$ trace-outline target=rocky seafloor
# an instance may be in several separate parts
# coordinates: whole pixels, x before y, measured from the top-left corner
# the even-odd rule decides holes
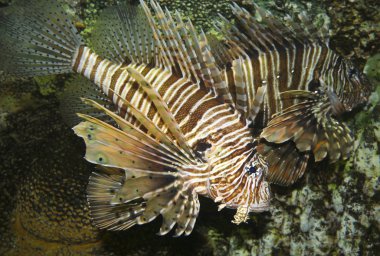
[[[160,225],[159,220],[146,225],[134,227],[127,231],[119,232],[99,231],[91,225],[85,194],[88,177],[94,167],[83,159],[85,145],[62,120],[59,97],[66,86],[81,82],[73,75],[62,75],[50,77],[26,79],[11,77],[0,73],[0,255],[378,255],[380,248],[380,160],[379,156],[380,134],[380,53],[379,4],[375,1],[290,1],[281,0],[271,2],[263,1],[265,6],[280,16],[305,11],[315,20],[327,20],[332,30],[331,45],[340,53],[357,61],[365,69],[375,87],[369,104],[345,117],[355,135],[354,152],[349,160],[332,165],[317,165],[292,187],[287,188],[272,186],[274,196],[270,213],[252,214],[249,223],[237,226],[231,223],[234,212],[229,210],[218,212],[215,204],[207,199],[201,198],[201,210],[194,230],[190,237],[173,238],[169,236],[161,237],[156,235]],[[194,20],[197,27],[212,30],[212,23],[218,11],[229,17],[229,1],[204,0],[196,1],[162,1],[161,3]],[[85,1],[66,0],[70,12],[81,17],[86,28],[82,33],[87,37],[91,36],[91,27],[100,9],[114,1],[91,0]],[[249,8],[251,1],[235,1]],[[12,1],[0,0],[0,8]]]

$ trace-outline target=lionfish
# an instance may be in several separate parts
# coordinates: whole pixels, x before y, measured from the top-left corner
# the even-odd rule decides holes
[[[14,8],[3,8],[0,20],[1,27],[2,69],[17,75],[30,76],[70,73],[78,73],[92,81],[99,92],[82,89],[84,106],[70,106],[75,109],[84,109],[78,115],[82,121],[73,128],[76,134],[84,139],[86,146],[85,159],[104,168],[91,174],[87,190],[92,219],[98,228],[120,230],[150,222],[161,214],[163,221],[159,234],[167,234],[176,225],[175,236],[188,235],[192,232],[199,210],[198,194],[208,197],[219,203],[219,210],[225,207],[237,210],[233,222],[237,224],[247,221],[250,212],[268,211],[271,197],[269,183],[289,185],[301,177],[310,158],[320,161],[328,156],[331,161],[348,157],[352,142],[349,129],[335,118],[367,100],[371,88],[365,77],[350,61],[339,56],[328,47],[327,38],[305,20],[301,25],[291,21],[282,23],[269,13],[256,6],[255,16],[236,5],[231,6],[235,19],[235,23],[224,20],[218,26],[225,39],[219,41],[196,30],[190,21],[184,21],[179,14],[163,10],[154,0],[148,5],[142,1],[140,5],[120,4],[103,11],[93,32],[92,48],[86,45],[58,1],[18,1]],[[99,112],[90,116],[89,108]]]

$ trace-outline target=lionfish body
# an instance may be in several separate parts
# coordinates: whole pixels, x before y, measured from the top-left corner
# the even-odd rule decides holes
[[[188,145],[189,152],[179,152],[186,161],[177,164],[178,166],[170,164],[169,168],[178,173],[186,181],[184,185],[200,194],[210,197],[228,207],[237,209],[240,205],[244,205],[251,211],[261,211],[268,208],[270,196],[268,186],[263,179],[265,163],[254,156],[254,140],[247,126],[240,121],[240,113],[232,110],[228,104],[222,103],[218,99],[216,95],[185,78],[180,77],[166,70],[148,65],[125,64],[115,64],[98,56],[86,47],[81,47],[78,51],[73,69],[77,72],[94,81],[113,102],[118,108],[118,115],[137,127],[144,126],[144,120],[139,119],[144,116],[151,121],[160,130],[170,133],[170,129],[159,113],[156,106],[147,93],[130,74],[135,71],[142,75],[167,105],[168,110],[173,116],[183,136],[184,143]],[[91,161],[98,164],[107,165],[108,156],[99,152]],[[256,161],[255,166],[260,166],[252,176],[245,169]],[[126,166],[126,160],[119,162],[121,168]],[[89,141],[85,134],[81,134],[75,127],[77,133]],[[142,115],[136,115],[133,111],[138,111]],[[249,197],[251,193],[258,195]],[[132,105],[135,110],[129,110]],[[176,139],[172,135],[169,139]]]
[[[31,17],[22,17],[22,11],[10,14],[4,12],[0,20],[5,37],[0,40],[1,47],[7,50],[1,53],[9,71],[28,76],[76,72],[93,82],[102,94],[85,93],[82,107],[74,103],[72,109],[83,109],[82,113],[94,113],[99,119],[87,114],[78,114],[83,121],[74,127],[75,133],[84,139],[86,146],[86,159],[104,168],[92,174],[87,190],[91,214],[96,225],[101,228],[120,230],[151,221],[161,214],[164,219],[159,234],[166,234],[176,225],[175,235],[190,234],[199,211],[198,194],[209,197],[224,207],[237,209],[234,222],[238,224],[247,220],[249,212],[268,210],[270,198],[268,182],[288,185],[301,177],[311,155],[318,161],[328,156],[333,160],[348,154],[351,138],[345,125],[332,118],[365,100],[368,91],[360,89],[364,79],[357,71],[353,72],[347,61],[336,55],[323,43],[313,39],[314,34],[291,30],[257,7],[257,12],[262,14],[262,23],[237,6],[232,7],[238,22],[225,31],[226,41],[211,47],[203,32],[198,34],[190,22],[183,22],[178,14],[172,15],[152,1],[150,8],[142,1],[141,6],[121,5],[105,10],[95,28],[92,42],[94,50],[86,46],[58,5],[33,1],[33,5],[22,3],[30,9]],[[260,126],[265,128],[258,139],[254,137]],[[115,106],[116,111],[108,110],[107,105]],[[282,93],[294,98],[281,99]]]
[[[330,162],[334,162],[341,158],[348,159],[353,143],[349,128],[343,123],[336,120],[342,113],[346,112],[367,101],[371,90],[371,86],[364,74],[359,71],[350,61],[340,56],[328,47],[328,40],[327,29],[316,30],[304,14],[300,14],[298,23],[289,19],[286,23],[281,23],[268,12],[255,5],[256,17],[254,17],[245,10],[235,5],[233,11],[236,17],[236,24],[225,21],[230,27],[226,33],[226,39],[224,43],[217,46],[215,52],[219,65],[224,67],[225,80],[229,88],[234,88],[231,92],[235,100],[237,109],[253,109],[248,100],[247,95],[253,94],[260,87],[265,86],[267,91],[261,108],[260,119],[256,119],[254,124],[256,128],[263,128],[260,135],[261,141],[257,148],[261,155],[265,156],[269,166],[267,181],[283,185],[290,185],[300,178],[306,169],[309,160],[312,156],[315,162],[328,158]],[[221,24],[218,29],[223,33],[224,29]]]

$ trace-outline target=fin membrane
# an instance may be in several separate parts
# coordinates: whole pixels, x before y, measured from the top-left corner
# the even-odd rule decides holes
[[[276,49],[291,48],[298,46],[311,45],[315,43],[328,45],[328,30],[324,27],[321,29],[316,28],[313,24],[307,17],[305,13],[299,14],[296,20],[288,16],[284,22],[280,20],[268,11],[263,9],[255,4],[255,14],[253,15],[243,8],[239,7],[237,4],[233,4],[232,11],[235,17],[235,25],[221,16],[222,22],[217,23],[217,29],[221,34],[225,35],[229,53],[232,56],[255,56],[260,52],[268,52]]]
[[[40,1],[34,0],[30,1],[22,0],[17,1],[15,5],[0,10],[0,48],[2,49],[0,53],[0,69],[16,75],[29,76],[68,73],[72,72],[72,62],[75,56],[77,48],[82,44],[82,40],[75,27],[66,13],[64,13],[59,1]]]
[[[88,104],[85,103],[80,99],[84,97],[95,101],[104,107],[113,111],[116,111],[116,107],[114,105],[102,91],[94,84],[89,80],[81,76],[75,76],[75,77],[65,82],[65,86],[64,91],[59,97],[60,105],[60,111],[63,119],[68,126],[72,127],[80,123],[83,120],[75,113],[81,113],[89,115],[108,123],[112,123],[110,117],[102,111]]]
[[[153,32],[150,27],[148,20],[142,8],[132,4],[122,3],[115,6],[110,7],[103,11],[95,24],[93,34],[90,39],[91,44],[97,54],[119,63],[136,63],[155,64],[157,56],[155,43],[153,36]]]
[[[289,141],[293,141],[296,145],[297,149],[301,152],[311,151],[316,162],[320,161],[329,155],[329,161],[334,162],[340,158],[347,159],[352,148],[353,140],[350,134],[349,128],[343,123],[336,121],[331,115],[331,106],[330,102],[323,99],[319,96],[310,92],[303,91],[301,92],[293,92],[300,94],[305,97],[310,97],[309,99],[285,109],[282,113],[274,117],[263,130],[260,136],[269,142],[280,144]]]
[[[145,142],[144,137],[142,139],[135,137],[112,126],[88,115],[79,114],[80,117],[86,120],[73,128],[76,134],[84,139],[86,144],[86,154],[85,158],[90,162],[111,167],[141,169],[139,170],[160,171],[164,172],[168,171],[172,171],[179,166],[175,156],[156,148],[152,145]]]
[[[220,68],[223,69],[227,68],[228,65],[231,65],[232,61],[237,59],[242,56],[238,55],[233,56],[233,52],[230,51],[229,46],[230,48],[229,43],[224,41],[216,36],[212,34],[207,34],[207,39],[209,43],[210,49],[215,59],[215,61]],[[219,20],[219,24],[218,27],[219,29],[223,27],[223,26]],[[218,20],[217,23],[218,25]]]
[[[120,128],[119,129],[88,115],[78,114],[84,121],[73,128],[76,134],[84,139],[86,146],[86,159],[90,162],[106,167],[107,172],[95,173],[91,176],[88,188],[88,198],[91,209],[91,214],[96,225],[101,228],[116,230],[127,229],[136,224],[143,224],[151,221],[161,214],[163,218],[163,224],[158,234],[165,235],[177,224],[175,235],[190,234],[194,226],[199,210],[199,204],[196,192],[187,186],[179,172],[188,168],[192,164],[175,145],[162,139],[160,141],[136,127],[94,101],[89,99],[83,99],[84,103],[102,111],[113,119]],[[149,127],[149,121],[144,119],[142,124]]]
[[[268,170],[267,174],[266,179],[269,183],[273,183],[285,186],[288,186],[292,184],[302,177],[306,169],[310,155],[310,153],[306,152],[305,153],[299,152],[295,146],[293,142],[287,142],[283,144],[278,145],[264,142],[258,145],[256,149],[266,160],[268,164]]]
[[[140,112],[136,109],[130,106],[131,109],[135,116],[140,120],[142,125],[147,129],[151,136],[148,136],[146,132],[144,132],[138,128],[135,123],[131,123],[113,112],[107,109],[95,101],[90,99],[85,99],[81,98],[82,102],[85,104],[101,111],[110,117],[117,124],[120,129],[129,135],[139,139],[142,142],[149,144],[158,149],[168,154],[172,154],[176,156],[178,161],[184,164],[190,164],[184,157],[176,152],[181,151],[168,136],[164,133],[147,118]]]
[[[140,225],[153,221],[160,213],[164,219],[158,235],[166,235],[177,224],[175,232],[175,236],[186,235],[190,234],[194,226],[196,218],[199,212],[199,203],[197,194],[184,189],[182,180],[175,174],[127,170],[118,170],[111,174],[94,172],[91,176],[87,189],[88,199],[93,220],[96,226],[103,229],[116,230],[125,230],[137,224]]]

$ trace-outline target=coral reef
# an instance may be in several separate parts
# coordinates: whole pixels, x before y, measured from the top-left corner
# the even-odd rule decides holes
[[[278,0],[271,2],[259,0],[268,8],[280,16],[287,14],[294,15],[302,11],[308,12],[317,22],[328,21],[332,30],[332,46],[346,56],[351,56],[363,65],[369,56],[365,69],[376,87],[369,105],[347,117],[355,135],[355,149],[349,161],[332,165],[318,164],[300,182],[289,188],[273,186],[274,197],[271,212],[252,215],[249,223],[237,226],[231,223],[233,212],[228,210],[217,212],[217,207],[207,199],[201,199],[201,211],[193,234],[189,237],[176,238],[156,236],[160,219],[151,224],[136,227],[124,232],[102,232],[92,226],[85,197],[85,190],[90,172],[96,167],[83,160],[84,145],[63,122],[60,116],[58,97],[66,83],[71,81],[65,76],[57,76],[28,79],[22,79],[0,75],[0,255],[219,255],[375,255],[380,248],[380,206],[379,202],[380,176],[379,152],[380,138],[380,98],[379,13],[375,11],[380,7],[376,1],[332,1]],[[171,10],[178,10],[187,17],[194,20],[197,28],[210,29],[219,12],[228,18],[230,1],[190,1],[173,1],[159,0]],[[111,0],[66,0],[66,7],[73,17],[77,15],[81,18],[85,36],[91,36],[91,27],[100,9],[115,2]],[[251,9],[251,1],[245,0],[237,2]],[[11,1],[0,1],[1,8]]]

